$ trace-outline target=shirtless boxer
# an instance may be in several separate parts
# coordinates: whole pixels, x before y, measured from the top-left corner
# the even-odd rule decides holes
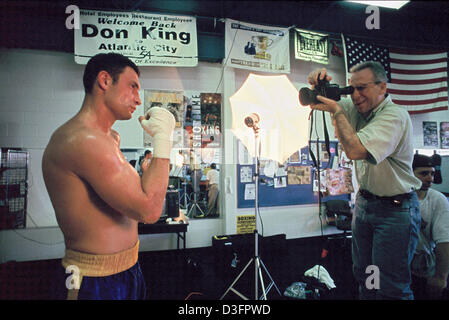
[[[44,153],[42,161],[43,176],[60,227],[64,235],[66,250],[59,285],[64,298],[95,299],[139,299],[145,296],[145,286],[138,261],[138,222],[153,223],[160,218],[168,183],[170,150],[172,145],[172,134],[175,124],[174,116],[167,110],[155,107],[139,119],[142,126],[153,138],[154,147],[153,158],[149,167],[141,177],[120,152],[120,135],[111,128],[116,120],[128,120],[141,102],[138,92],[140,88],[138,67],[131,61],[120,54],[99,54],[90,59],[86,66],[83,79],[85,96],[81,109],[76,115],[54,132]],[[73,271],[73,265],[80,273],[78,280],[66,285],[66,267]]]

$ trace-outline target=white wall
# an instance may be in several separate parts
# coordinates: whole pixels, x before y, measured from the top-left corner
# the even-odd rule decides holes
[[[30,153],[30,184],[28,206],[28,229],[0,231],[0,263],[11,260],[19,261],[60,258],[64,253],[63,236],[56,223],[53,210],[43,183],[41,169],[41,160],[44,149],[53,131],[77,112],[81,105],[83,97],[82,78],[84,67],[75,63],[72,54],[65,53],[31,50],[15,50],[0,49],[0,147],[20,147],[28,149]],[[223,94],[223,126],[224,132],[223,159],[224,163],[221,167],[222,213],[219,219],[190,220],[187,236],[187,248],[211,246],[211,237],[215,235],[236,233],[236,215],[255,213],[253,209],[238,209],[236,197],[236,169],[235,138],[229,131],[231,124],[231,113],[228,99],[241,85],[249,72],[244,70],[228,68],[222,69],[221,64],[200,62],[196,68],[141,67],[141,85],[143,89],[187,90],[200,90],[204,92],[217,92]],[[321,231],[317,205],[260,208],[265,236],[284,233],[289,239],[319,235]],[[131,120],[124,122],[119,122],[113,127],[121,133],[122,148],[141,148],[143,137],[137,118],[143,111],[140,107]],[[170,235],[140,235],[141,251],[171,249],[176,247],[176,236]],[[299,61],[291,54],[291,72],[288,76],[298,89],[303,86],[308,73],[321,65]],[[441,121],[449,118],[449,112],[445,111],[414,118],[415,132],[415,141],[422,144],[422,126],[423,116],[427,120]],[[332,57],[330,73],[334,75],[334,82],[344,85],[343,68],[343,58]],[[325,233],[331,233],[336,230],[325,227]],[[223,80],[217,91],[221,75]],[[332,128],[329,136],[333,137]]]

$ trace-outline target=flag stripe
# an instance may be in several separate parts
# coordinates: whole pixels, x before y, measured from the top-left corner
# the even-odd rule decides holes
[[[447,72],[447,68],[426,69],[422,70],[415,70],[407,69],[409,70],[401,69],[391,68],[391,72],[393,73],[400,74],[417,75],[428,74],[432,74],[442,72]]]
[[[446,97],[440,97],[438,98],[422,100],[401,100],[393,98],[392,101],[396,103],[396,104],[405,105],[425,105],[434,103],[438,102],[442,102],[447,101],[448,98]]]
[[[392,79],[403,80],[411,80],[411,81],[415,80],[419,81],[420,80],[443,79],[447,79],[447,72],[439,72],[441,73],[425,74],[418,74],[412,75],[414,74],[407,74],[391,73],[391,77]]]
[[[441,53],[441,50],[423,49],[419,49],[401,48],[390,48],[390,52],[397,54],[430,54]]]
[[[403,90],[414,90],[419,91],[424,90],[428,90],[440,88],[448,87],[448,85],[446,81],[442,81],[442,82],[426,84],[417,84],[415,85],[411,88],[406,85],[390,83],[388,83],[388,88],[390,89]]]
[[[433,60],[447,58],[447,54],[446,52],[442,52],[437,54],[436,53],[432,54],[421,54],[417,53],[413,54],[397,54],[393,52],[390,48],[389,53],[390,57],[394,59],[402,59],[408,61],[420,61]]]
[[[408,110],[418,112],[416,111],[425,110],[430,110],[437,111],[436,109],[440,110],[444,110],[441,108],[446,108],[447,111],[447,103],[441,102],[437,102],[439,103],[434,103],[426,105],[418,106],[404,106],[402,107],[407,107]]]
[[[398,69],[419,70],[433,69],[440,68],[447,68],[447,62],[432,63],[422,64],[411,64],[397,63],[393,62],[392,63],[393,59],[390,59],[390,67],[393,69]]]
[[[387,89],[387,92],[393,95],[395,99],[400,100],[424,100],[429,99],[438,98],[442,97],[447,98],[447,91],[445,92],[443,91],[436,93],[425,94],[420,92],[420,93],[406,95],[402,94],[398,94],[393,92],[389,89]]]
[[[401,95],[419,95],[437,93],[442,92],[446,92],[447,95],[448,87],[446,86],[444,87],[440,87],[432,89],[422,90],[408,90],[394,89],[388,88],[387,91],[392,94],[395,94],[396,96]]]
[[[444,81],[448,78],[446,77],[440,77],[442,78],[428,79],[416,80],[392,79],[391,83],[400,84],[414,85],[425,84],[437,83],[443,81]]]
[[[445,65],[447,65],[447,59],[446,57],[438,59],[418,60],[411,60],[394,58],[393,55],[390,54],[390,62],[392,63],[401,64],[414,65],[433,64],[441,63]]]
[[[409,113],[412,114],[421,114],[431,112],[441,111],[448,110],[448,106],[447,105],[443,106],[436,106],[432,105],[422,110],[409,110]]]

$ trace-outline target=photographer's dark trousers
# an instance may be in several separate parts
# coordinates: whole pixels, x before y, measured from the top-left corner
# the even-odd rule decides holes
[[[415,192],[394,197],[378,197],[362,190],[357,195],[352,223],[352,254],[354,275],[358,283],[360,299],[413,299],[413,293],[411,289],[411,276],[410,265],[417,243],[420,224],[419,202]],[[378,271],[378,289],[373,288],[375,272]]]

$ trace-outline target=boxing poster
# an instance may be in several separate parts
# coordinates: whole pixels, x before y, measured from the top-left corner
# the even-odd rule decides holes
[[[226,62],[226,66],[251,70],[258,71],[280,73],[290,73],[289,38],[289,28],[272,27],[247,23],[230,19],[226,19],[225,44]]]
[[[74,30],[74,40],[75,62],[79,64],[86,64],[90,58],[96,54],[114,52],[129,57],[137,66],[156,66],[189,67],[198,66],[198,55],[196,21],[196,17],[133,12],[122,12],[87,10],[80,10],[79,28]]]
[[[438,131],[437,122],[435,121],[423,121],[423,145],[425,146],[429,146],[438,148]]]
[[[222,131],[221,118],[221,105],[222,99],[221,94],[190,91],[185,91],[183,99],[184,109],[184,119],[185,141],[185,148],[221,148],[221,135]]]
[[[441,148],[444,149],[449,149],[449,122],[440,122],[440,130]]]
[[[208,93],[196,91],[185,91],[183,96],[184,112],[184,121],[183,125],[184,131],[184,148],[193,149],[196,156],[201,158],[204,163],[220,163],[220,154],[222,130],[221,117],[221,107],[222,99],[221,94],[215,93]]]
[[[201,132],[202,148],[220,148],[221,146],[221,94],[213,93],[201,93],[201,126],[202,130]]]

